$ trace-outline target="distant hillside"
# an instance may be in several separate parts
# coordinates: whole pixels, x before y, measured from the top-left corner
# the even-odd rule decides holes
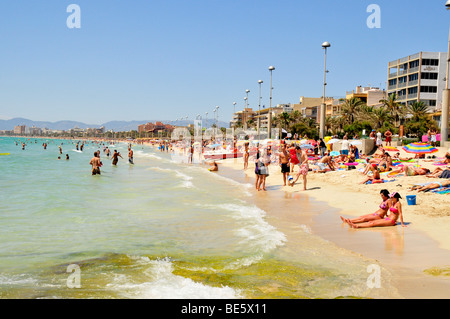
[[[113,130],[117,132],[124,131],[137,130],[138,126],[149,122],[156,122],[157,120],[128,121],[112,121],[99,125],[89,124],[73,121],[60,121],[56,122],[36,121],[23,118],[14,118],[9,120],[0,120],[0,130],[13,130],[15,126],[22,125],[29,127],[36,126],[34,127],[45,128],[53,130],[69,130],[77,127],[82,129],[91,128],[99,128],[103,125],[106,130]],[[177,125],[185,126],[185,125],[194,123],[191,121],[178,121]],[[225,122],[219,121],[220,127],[229,127],[229,123]],[[208,128],[213,123],[210,119],[208,122]],[[167,125],[170,121],[161,121]],[[171,124],[175,124],[175,122],[171,120]],[[203,125],[206,123],[203,120]]]

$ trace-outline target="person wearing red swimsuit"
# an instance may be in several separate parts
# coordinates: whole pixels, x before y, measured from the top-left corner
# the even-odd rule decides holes
[[[295,165],[298,165],[300,162],[297,156],[295,144],[293,143],[292,143],[288,150],[291,156],[290,163],[291,168],[290,170],[293,174]]]

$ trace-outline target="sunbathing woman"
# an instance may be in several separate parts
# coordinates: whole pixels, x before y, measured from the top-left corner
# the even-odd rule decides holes
[[[376,165],[377,164],[368,164],[370,165],[370,169],[373,173],[372,176],[367,177],[364,181],[359,184],[364,184],[368,182],[368,181],[372,181],[372,182],[381,180],[380,172]]]
[[[426,175],[430,173],[430,170],[426,168],[421,168],[415,167],[408,165],[404,165],[403,167],[396,170],[394,171],[399,172],[404,172],[406,176],[407,176]]]
[[[375,220],[359,224],[351,223],[348,224],[353,228],[366,228],[375,227],[394,226],[399,218],[403,227],[405,227],[403,220],[402,209],[401,202],[398,200],[402,198],[399,193],[395,192],[390,195],[391,201],[391,205],[389,209],[389,215],[383,219]]]
[[[384,189],[380,191],[380,195],[383,201],[380,205],[378,210],[372,214],[369,214],[365,215],[352,219],[347,219],[341,216],[340,215],[341,220],[349,224],[353,224],[367,222],[375,220],[383,219],[386,215],[389,209],[390,205],[389,191],[385,189]]]
[[[411,188],[411,190],[416,190],[419,192],[423,191],[426,192],[430,190],[439,188],[444,187],[450,186],[450,180],[444,180],[446,181],[439,182],[435,182],[422,186],[416,185]]]

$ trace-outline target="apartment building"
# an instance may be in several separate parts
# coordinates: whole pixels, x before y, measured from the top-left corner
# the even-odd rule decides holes
[[[388,94],[396,93],[398,97],[399,102],[406,105],[420,100],[430,106],[430,111],[436,111],[442,109],[442,92],[445,87],[445,83],[447,60],[447,52],[420,52],[415,54],[389,62],[388,67],[388,86],[387,90]]]

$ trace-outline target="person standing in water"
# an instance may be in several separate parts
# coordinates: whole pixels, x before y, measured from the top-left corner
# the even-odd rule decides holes
[[[118,162],[118,157],[119,157],[123,158],[119,152],[116,151],[118,150],[114,150],[114,152],[112,156],[112,164],[116,166]]]
[[[100,159],[98,156],[97,152],[95,152],[93,157],[90,162],[90,165],[92,165],[92,175],[101,175],[100,169],[101,163]]]
[[[130,146],[128,149],[128,154],[129,162],[130,164],[134,164],[133,157],[133,151]]]

